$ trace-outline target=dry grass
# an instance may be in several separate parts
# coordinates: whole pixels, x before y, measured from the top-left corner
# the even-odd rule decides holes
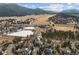
[[[54,28],[57,30],[64,31],[72,31],[72,32],[76,30],[76,28],[75,30],[73,25],[61,24],[55,24]]]
[[[21,20],[25,20],[29,18],[35,18],[36,20],[34,23],[34,24],[39,25],[43,25],[48,24],[48,21],[47,21],[49,17],[54,16],[57,14],[49,15],[45,14],[47,15],[31,15],[19,17],[13,16],[15,17],[0,17],[0,19],[14,19]],[[56,24],[54,28],[57,30],[64,31],[73,31],[74,30],[73,26],[64,24]],[[2,36],[0,36],[0,41],[12,39],[12,37]]]
[[[49,17],[53,16],[55,15],[42,15],[38,17],[37,18],[37,19],[35,23],[33,24],[42,25],[48,24],[48,21],[47,21]]]
[[[4,36],[0,36],[0,42],[7,40],[12,40],[14,37],[3,35]]]
[[[29,18],[35,18],[36,20],[34,22],[35,25],[44,25],[48,24],[48,21],[47,21],[49,17],[57,15],[55,14],[50,15],[46,14],[44,15],[31,15],[25,16],[15,17],[17,16],[11,17],[0,17],[0,19],[14,19],[21,20],[25,20]],[[56,24],[56,26],[54,28],[57,30],[66,31],[70,31],[68,30],[72,31],[74,30],[74,29],[72,25],[62,24]]]

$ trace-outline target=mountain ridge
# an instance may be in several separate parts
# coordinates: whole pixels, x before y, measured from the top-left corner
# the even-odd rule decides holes
[[[75,9],[67,9],[69,10],[64,10],[59,13],[63,13],[68,14],[66,13],[73,14],[71,13],[75,14],[79,14],[79,10]]]
[[[34,9],[28,8],[23,7],[16,4],[0,4],[0,16],[22,16],[35,14],[37,15],[42,14],[51,14],[51,11],[46,11],[38,8]]]

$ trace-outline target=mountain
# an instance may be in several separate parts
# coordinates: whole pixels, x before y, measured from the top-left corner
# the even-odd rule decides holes
[[[23,7],[16,4],[0,4],[0,16],[22,16],[26,15],[39,14],[51,14],[53,12],[50,11],[46,11],[38,8],[34,9]]]
[[[78,14],[79,12],[79,10],[75,9],[67,9],[69,10],[64,10],[61,12],[59,13],[65,13],[68,14],[66,13],[71,14]]]
[[[0,4],[0,16],[4,16],[2,17],[7,16],[19,16],[32,15],[37,14],[35,15],[44,14],[52,14],[56,13],[56,14],[59,12],[50,11],[48,11],[41,9],[38,8],[34,9],[29,8],[25,7],[15,4],[7,4],[3,3],[5,4]],[[71,14],[78,14],[79,12],[79,10],[73,9],[67,9],[69,10],[64,10],[61,12],[58,13],[61,13],[68,14],[66,13]]]

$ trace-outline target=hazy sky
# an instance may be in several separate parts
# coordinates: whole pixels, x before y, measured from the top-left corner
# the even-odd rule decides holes
[[[78,9],[79,11],[79,3],[19,3],[18,5],[30,8],[40,8],[46,10],[59,12],[63,10],[70,9]]]

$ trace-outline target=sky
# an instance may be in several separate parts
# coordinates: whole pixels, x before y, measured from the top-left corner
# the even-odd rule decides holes
[[[36,9],[34,8],[39,8],[45,10],[57,12],[62,12],[60,11],[71,9],[75,9],[79,10],[79,3],[19,3],[18,5],[25,7],[31,8]]]

